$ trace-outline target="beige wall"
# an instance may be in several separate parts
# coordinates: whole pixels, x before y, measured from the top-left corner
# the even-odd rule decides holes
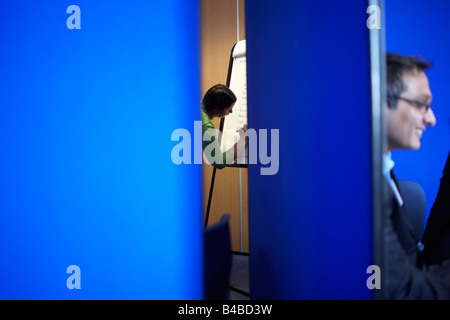
[[[239,0],[239,9],[236,0],[201,0],[201,45],[201,63],[202,97],[211,86],[219,83],[226,84],[230,54],[233,46],[237,41],[237,20],[239,11],[239,40],[245,40],[245,0]],[[209,219],[209,225],[217,222],[224,213],[230,213],[231,217],[230,224],[233,251],[249,253],[248,236],[248,168],[241,169],[228,167],[221,170],[216,170],[214,187]],[[211,183],[212,171],[212,166],[203,164],[203,207],[205,216]],[[240,236],[240,220],[239,213],[240,209],[239,196],[239,170],[241,170],[242,230],[242,240]],[[220,120],[215,118],[213,122],[217,129],[219,128]]]

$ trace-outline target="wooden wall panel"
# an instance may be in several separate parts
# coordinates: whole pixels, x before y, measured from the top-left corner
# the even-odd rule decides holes
[[[226,84],[231,49],[237,41],[237,28],[238,22],[237,17],[238,9],[236,0],[201,0],[201,15],[202,19],[201,34],[201,56],[202,97],[211,86],[219,83]],[[233,251],[248,252],[248,176],[246,168],[241,169],[241,175],[242,225],[242,240],[240,236],[240,224],[239,213],[240,209],[239,186],[239,168],[225,168],[216,171],[216,175],[209,219],[209,225],[217,222],[224,213],[231,213],[230,226]],[[210,190],[213,167],[203,163],[203,205],[205,214]],[[239,40],[245,39],[245,0],[239,0]],[[214,126],[219,129],[220,119],[213,119]]]

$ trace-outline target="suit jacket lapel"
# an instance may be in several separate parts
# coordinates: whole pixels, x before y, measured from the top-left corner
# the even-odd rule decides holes
[[[416,239],[414,235],[411,223],[411,221],[407,213],[407,205],[403,201],[403,205],[401,207],[397,202],[398,208],[398,212],[400,221],[398,222],[402,223],[407,226],[408,231],[413,239],[415,240],[415,244],[417,245],[417,242],[421,239]],[[392,169],[391,171],[391,176],[396,186],[399,193],[403,200],[402,192],[397,179]]]
[[[394,192],[390,186],[389,188],[390,193],[392,200],[393,206],[392,221],[394,229],[403,248],[407,254],[410,262],[418,267],[422,267],[424,264],[424,258],[422,253],[423,247],[421,249],[419,248],[420,244],[419,239],[416,239],[414,235],[410,219],[407,213],[407,205],[404,201],[401,207],[399,203],[395,196]],[[393,171],[391,169],[391,176],[397,188],[400,195],[403,199],[399,184]]]

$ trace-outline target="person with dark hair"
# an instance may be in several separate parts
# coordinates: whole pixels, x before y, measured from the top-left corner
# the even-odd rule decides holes
[[[431,63],[421,60],[420,57],[412,56],[403,56],[391,53],[387,53],[387,102],[388,106],[386,114],[387,118],[388,146],[389,151],[393,149],[411,149],[416,150],[420,148],[420,139],[427,126],[434,126],[436,122],[434,114],[430,107],[432,96],[427,76],[423,71],[430,67]]]
[[[237,99],[234,93],[226,86],[222,84],[217,84],[209,89],[204,96],[201,107],[202,123],[203,149],[208,160],[216,169],[223,169],[228,164],[232,163],[236,160],[239,148],[245,148],[248,139],[241,139],[234,144],[231,148],[224,152],[221,152],[218,142],[218,138],[215,127],[211,120],[216,117],[224,117],[231,113]],[[242,132],[247,131],[247,125],[243,125]]]
[[[386,179],[388,194],[384,209],[386,216],[384,230],[384,258],[386,293],[386,297],[390,299],[450,299],[450,262],[446,261],[438,265],[429,265],[424,258],[423,251],[424,246],[411,229],[411,222],[407,215],[408,211],[403,202],[402,192],[393,170],[394,163],[391,158],[391,150],[416,150],[420,148],[421,144],[420,140],[426,128],[435,125],[436,119],[430,106],[432,97],[428,79],[424,71],[432,65],[418,56],[405,56],[387,52],[386,60],[387,74],[387,102],[385,109],[387,124],[387,147],[383,155],[383,174]]]

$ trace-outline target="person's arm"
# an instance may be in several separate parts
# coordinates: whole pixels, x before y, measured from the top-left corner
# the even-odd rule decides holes
[[[210,164],[214,167],[218,169],[222,169],[228,164],[232,162],[232,158],[229,151],[222,152],[217,139],[216,129],[212,128],[208,128],[210,129],[205,130],[202,144],[204,153]]]
[[[228,153],[229,152],[234,155],[234,161],[236,161],[238,155],[238,151],[244,149],[242,148],[246,148],[248,143],[248,137],[245,137],[245,139],[241,136],[239,140],[234,144],[232,148],[228,149]],[[241,129],[243,132],[244,134],[247,130],[247,124],[245,124]]]
[[[248,138],[243,139],[239,139],[233,146],[223,153],[218,143],[216,131],[214,125],[209,117],[203,109],[201,112],[202,116],[202,148],[205,153],[206,157],[212,166],[218,169],[222,169],[228,164],[234,163],[237,159],[238,151],[247,146]],[[240,129],[245,133],[247,130],[247,123]],[[220,155],[216,155],[215,152],[220,152]]]
[[[203,109],[201,110],[202,118],[202,148],[206,157],[212,166],[218,169],[223,169],[227,164],[231,164],[234,160],[230,153],[234,150],[229,150],[225,152],[222,152],[217,139],[218,139],[214,125],[209,117]]]
[[[425,258],[428,263],[439,263],[444,260],[450,259],[450,153],[449,153],[443,172],[438,192],[427,222],[423,237],[423,242],[425,247],[424,252]]]

